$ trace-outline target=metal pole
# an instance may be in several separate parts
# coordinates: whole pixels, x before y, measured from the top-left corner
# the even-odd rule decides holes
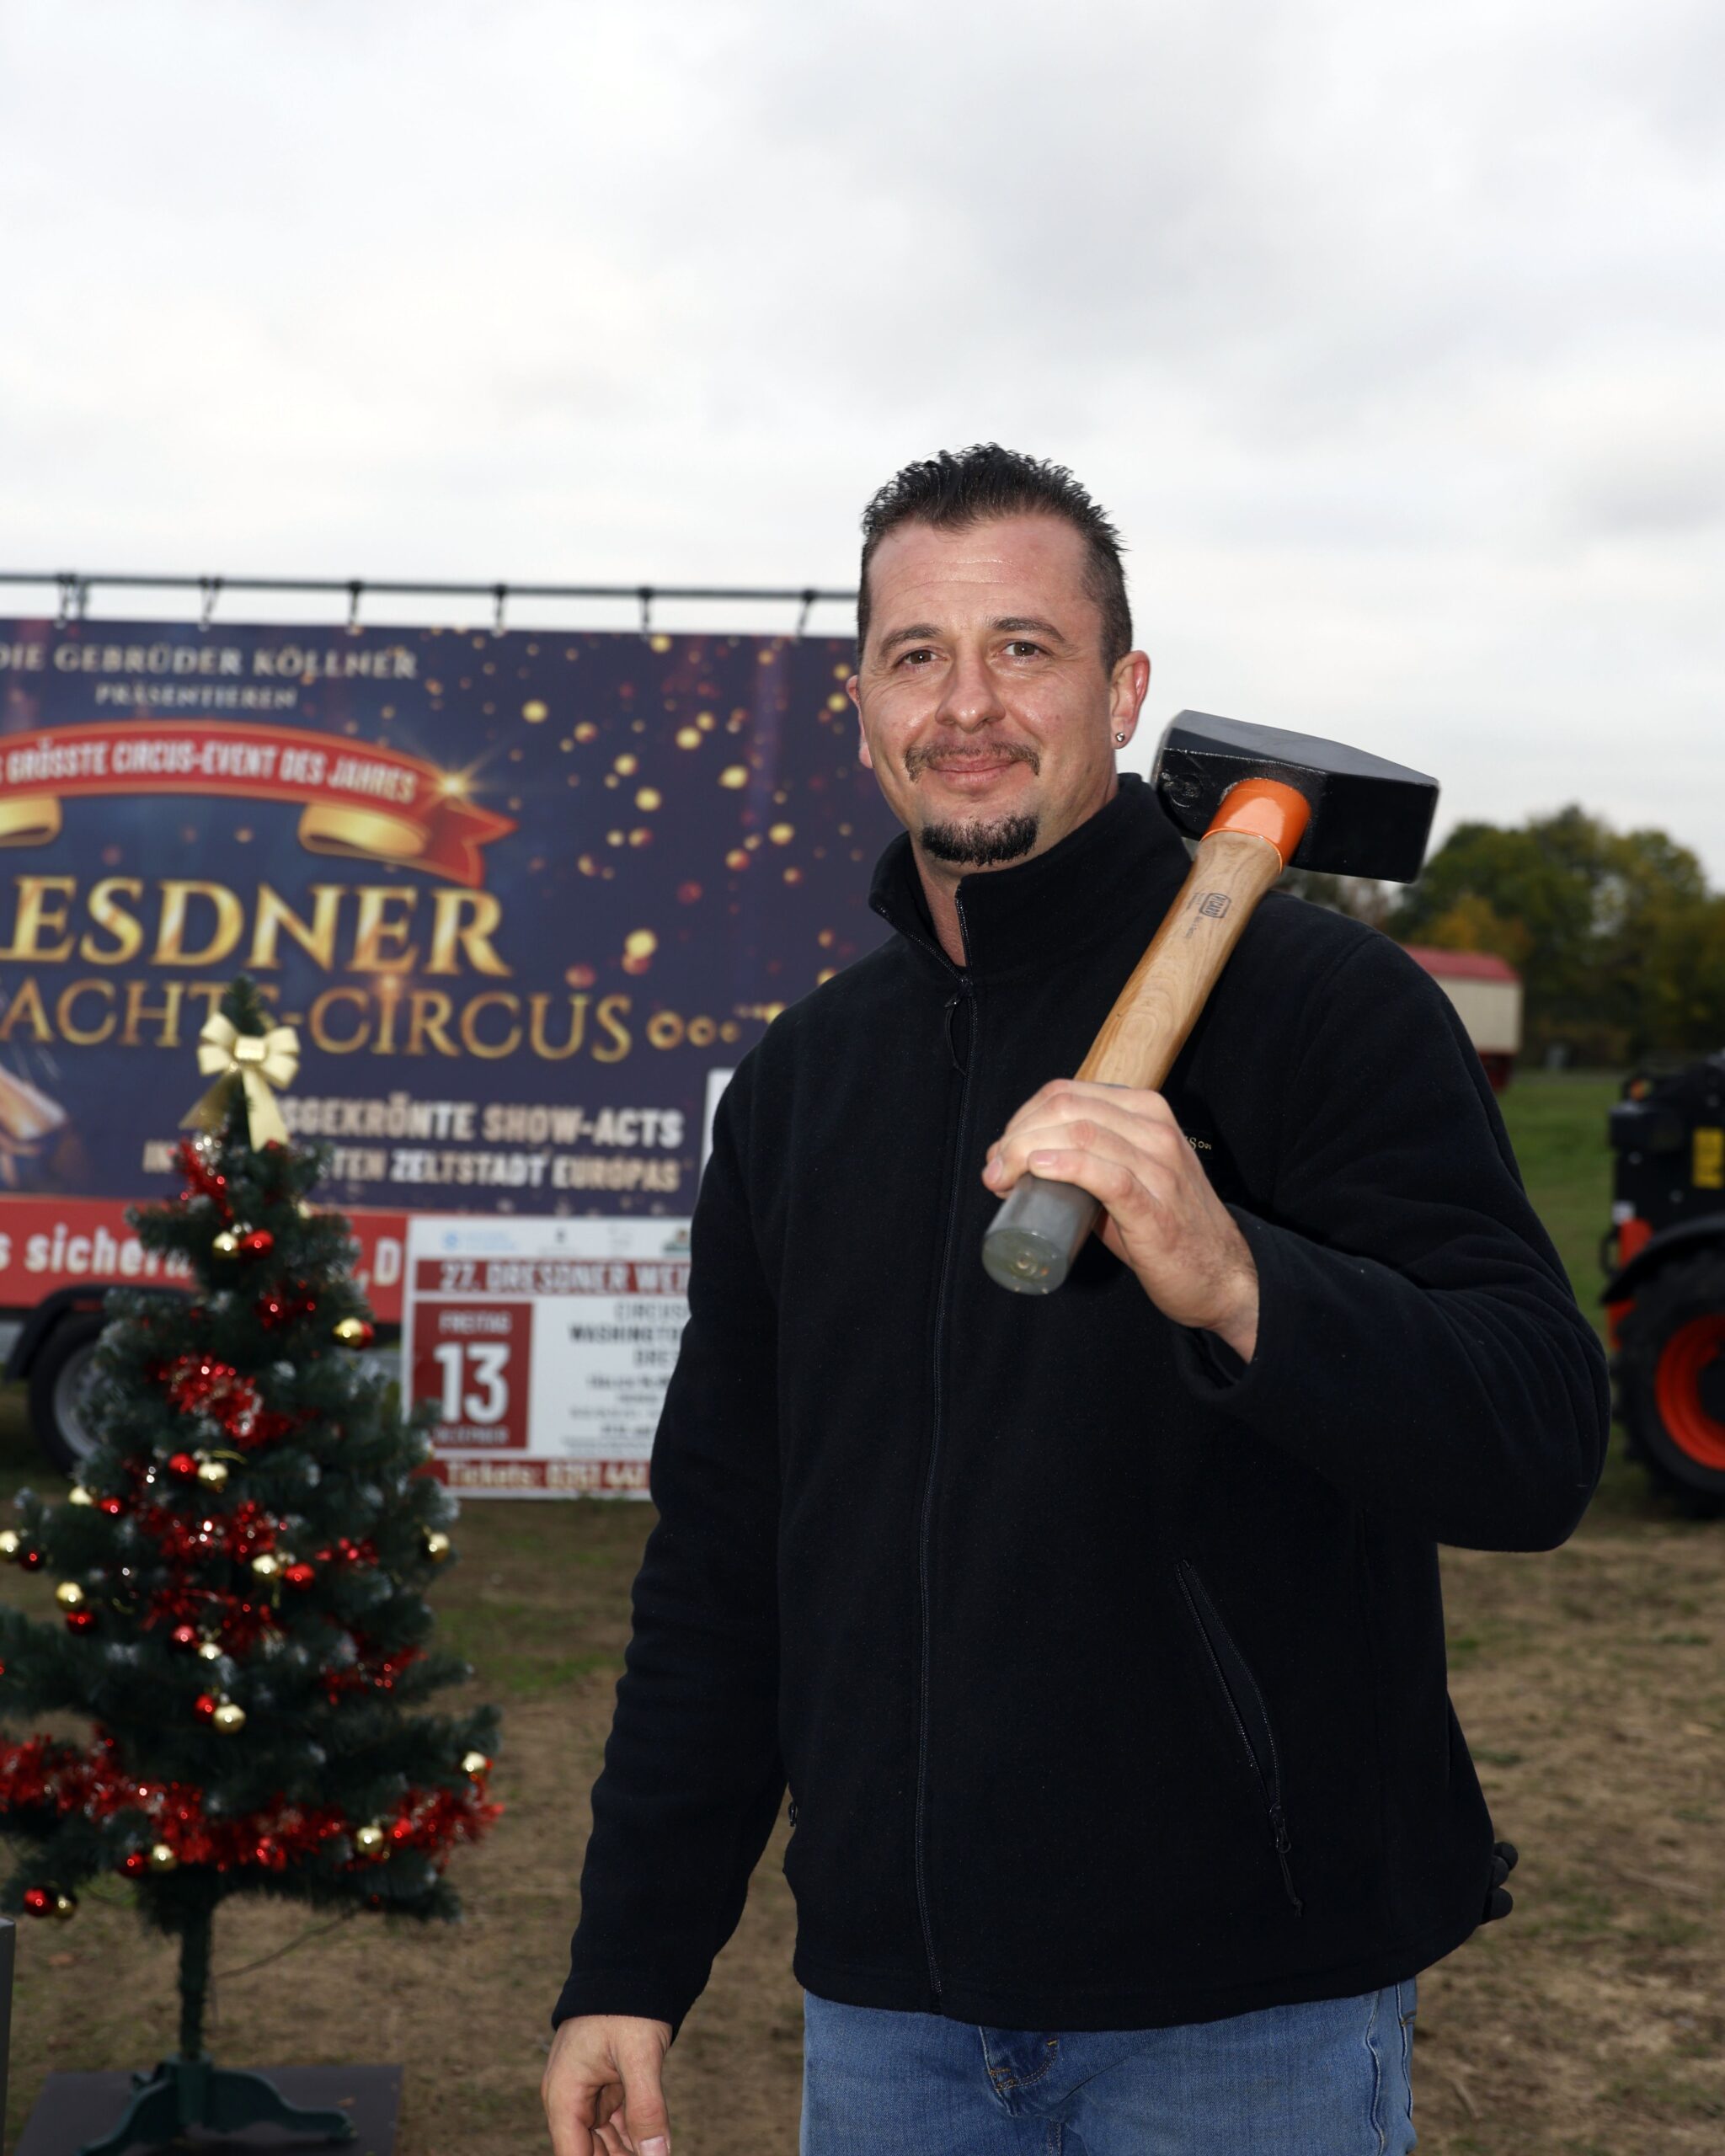
[[[15,1953],[15,1926],[13,1919],[0,1918],[0,2136],[3,2136],[8,2085],[9,2045]]]
[[[320,593],[343,595],[351,602],[354,594],[474,598],[494,602],[500,589],[512,600],[620,600],[636,603],[679,600],[708,602],[783,602],[807,607],[817,603],[854,604],[857,595],[853,589],[766,586],[519,584],[340,578],[288,578],[0,570],[0,584],[39,584],[77,593],[83,600],[98,585],[133,589],[179,590],[197,592]]]
[[[182,2063],[192,2063],[204,2058],[204,2022],[209,1988],[213,1901],[202,1898],[189,1909],[181,1932],[181,1952],[179,1977],[181,2006],[179,2057]]]

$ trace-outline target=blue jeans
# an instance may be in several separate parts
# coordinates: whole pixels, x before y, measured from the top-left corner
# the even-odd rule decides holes
[[[1280,2007],[1209,2023],[1120,2032],[1024,2031],[979,2026],[925,2014],[849,2007],[805,1993],[804,2089],[800,2156],[1402,2156],[1414,2148],[1410,2076],[1416,1988],[1413,1980],[1363,1997]]]

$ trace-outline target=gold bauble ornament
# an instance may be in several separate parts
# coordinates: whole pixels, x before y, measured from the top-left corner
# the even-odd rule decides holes
[[[8,1561],[15,1561],[23,1546],[22,1538],[15,1529],[7,1529],[0,1531],[0,1557]]]
[[[223,1700],[218,1703],[211,1716],[211,1724],[219,1732],[225,1734],[238,1734],[243,1727],[247,1719],[245,1710],[232,1700]]]
[[[197,1470],[197,1478],[202,1485],[212,1490],[221,1491],[228,1481],[229,1470],[226,1462],[215,1459],[203,1459],[200,1463]]]
[[[448,1557],[453,1547],[449,1534],[440,1530],[430,1530],[425,1533],[425,1540],[426,1553],[434,1562],[441,1562]]]
[[[70,1920],[77,1913],[77,1903],[73,1896],[64,1893],[56,1893],[52,1913],[56,1919],[63,1921]]]
[[[342,1345],[350,1347],[357,1347],[365,1344],[371,1330],[364,1321],[355,1316],[350,1315],[337,1321],[332,1327],[333,1337]]]
[[[461,1763],[463,1772],[476,1778],[488,1772],[492,1764],[489,1757],[478,1750],[473,1750],[465,1754]]]
[[[275,1554],[267,1551],[259,1554],[251,1561],[251,1568],[255,1575],[265,1580],[275,1578],[282,1569],[282,1561]]]
[[[148,1860],[150,1867],[153,1871],[168,1872],[175,1870],[180,1863],[177,1854],[171,1846],[164,1842],[158,1842],[151,1849]]]
[[[214,1254],[225,1257],[232,1257],[238,1253],[239,1247],[239,1236],[231,1229],[223,1229],[214,1236],[211,1246]]]
[[[56,1600],[61,1607],[69,1610],[78,1609],[83,1605],[87,1598],[84,1589],[78,1582],[68,1580],[59,1583],[55,1591]]]
[[[382,1852],[387,1843],[387,1833],[381,1826],[368,1823],[355,1829],[353,1838],[356,1851],[361,1855],[371,1857]]]
[[[219,1641],[214,1639],[203,1639],[200,1643],[196,1651],[199,1658],[211,1662],[222,1657],[223,1650]]]
[[[74,1483],[67,1493],[67,1504],[77,1507],[91,1507],[94,1502],[92,1493],[81,1484]]]

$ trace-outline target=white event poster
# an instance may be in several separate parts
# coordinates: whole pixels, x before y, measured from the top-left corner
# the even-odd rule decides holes
[[[413,1400],[435,1405],[435,1470],[452,1490],[468,1496],[558,1497],[601,1494],[646,1497],[651,1443],[686,1320],[689,1257],[688,1219],[606,1217],[414,1216],[409,1220],[402,1360]]]

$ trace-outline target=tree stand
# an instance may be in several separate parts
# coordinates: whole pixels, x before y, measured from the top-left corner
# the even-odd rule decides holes
[[[182,2128],[194,2126],[216,2130],[237,2130],[264,2122],[333,2141],[351,2141],[356,2129],[344,2111],[303,2109],[289,2104],[266,2078],[253,2072],[216,2068],[203,2052],[203,2021],[208,1988],[212,1908],[206,1903],[190,1916],[182,1935],[179,1983],[181,2009],[179,2055],[161,2062],[152,2074],[135,2076],[135,2094],[119,2122],[106,2137],[83,2144],[77,2156],[118,2156],[135,2144],[159,2145],[171,2142]]]

